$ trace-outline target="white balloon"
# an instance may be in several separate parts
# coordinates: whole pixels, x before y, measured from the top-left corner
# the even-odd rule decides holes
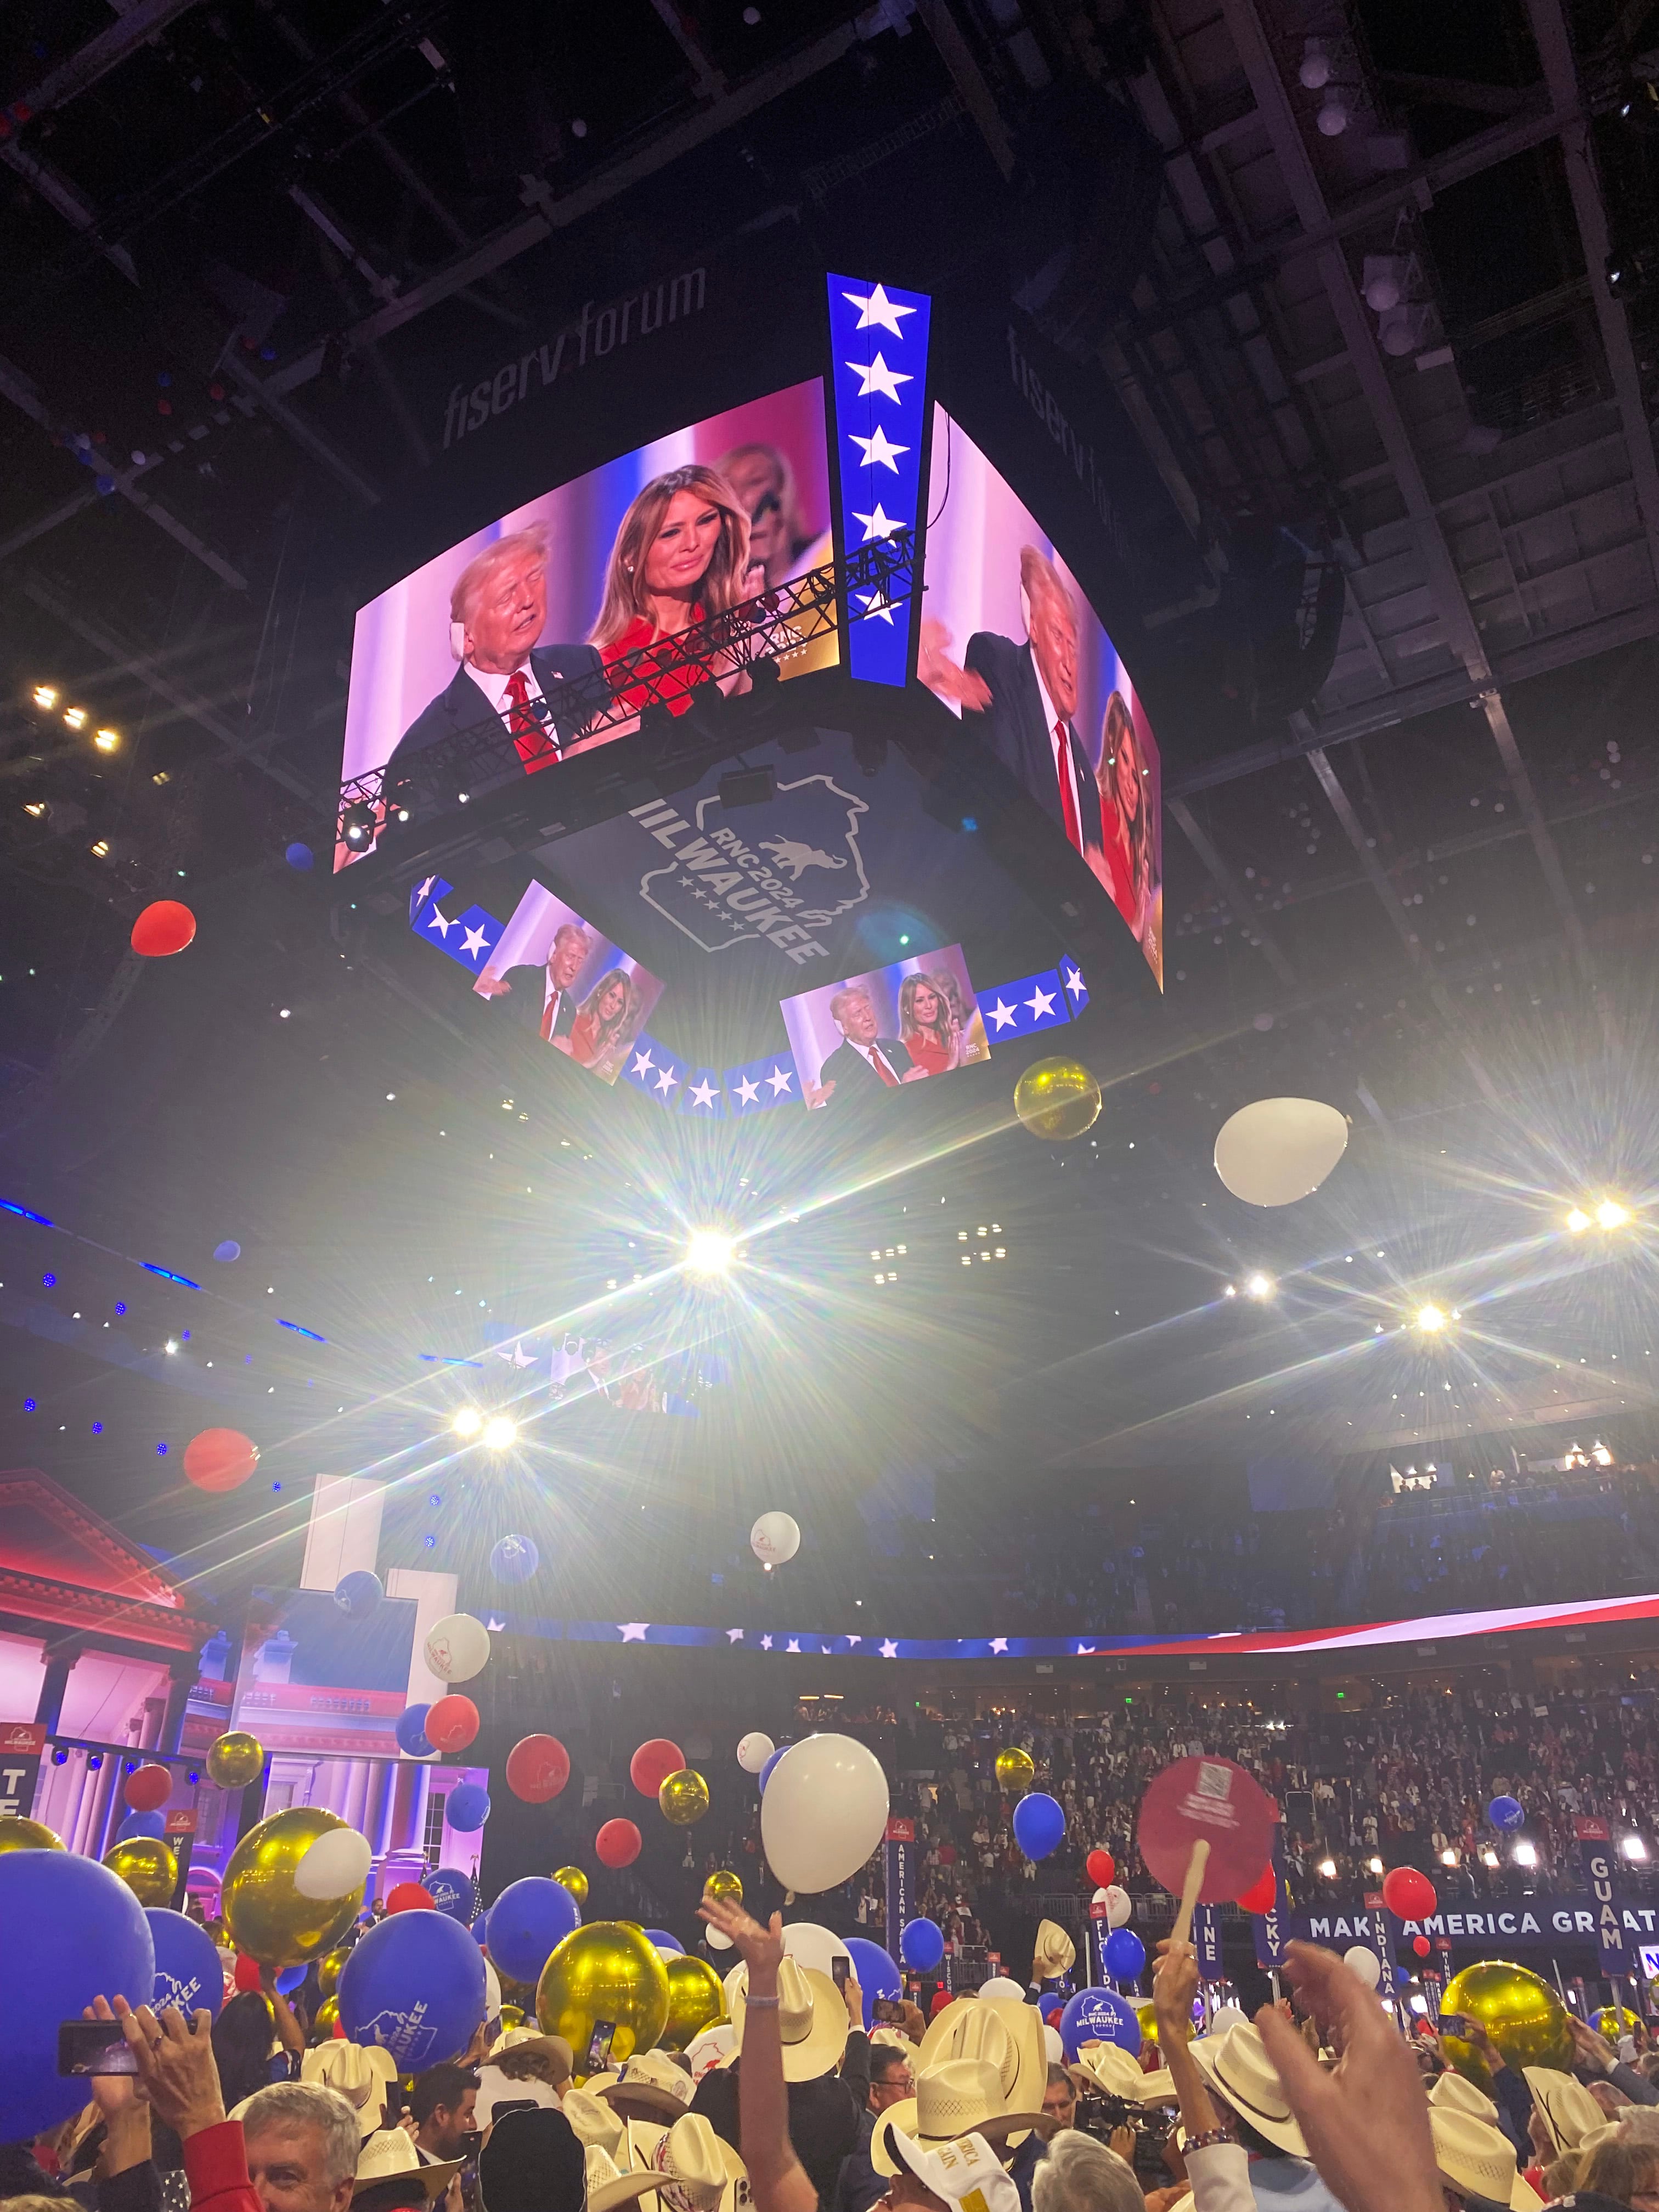
[[[365,1836],[347,1827],[330,1830],[315,1840],[301,1857],[295,1869],[294,1885],[300,1894],[312,1899],[333,1900],[361,1888],[368,1875],[373,1862],[372,1850]]]
[[[1023,2002],[1026,1995],[1024,1989],[1007,1976],[997,1976],[989,1978],[980,1985],[977,1994],[981,1997],[1003,1997]]]
[[[743,1771],[752,1775],[758,1775],[775,1747],[773,1739],[758,1730],[747,1733],[740,1740],[737,1747],[737,1759]]]
[[[752,1526],[750,1540],[752,1552],[764,1565],[785,1564],[795,1556],[800,1544],[800,1530],[795,1520],[785,1511],[775,1510],[761,1515]]]
[[[763,1845],[769,1867],[783,1888],[814,1895],[839,1886],[863,1867],[884,1837],[889,1814],[889,1784],[879,1762],[864,1745],[843,1735],[826,1734],[810,1736],[787,1749],[774,1766],[761,1802]]]
[[[471,1615],[455,1613],[439,1620],[428,1632],[424,1644],[425,1664],[440,1679],[454,1684],[476,1678],[488,1662],[490,1654],[490,1638],[483,1623]]]
[[[1114,1929],[1126,1925],[1132,1916],[1132,1902],[1127,1892],[1120,1886],[1115,1884],[1108,1887],[1103,1893],[1109,1928]]]
[[[1052,2063],[1064,2063],[1064,2046],[1059,2031],[1050,2024],[1044,2023],[1042,2031],[1047,2060]]]
[[[1345,1116],[1331,1106],[1310,1099],[1282,1097],[1256,1101],[1230,1116],[1215,1139],[1214,1164],[1218,1177],[1233,1195],[1263,1208],[1290,1205],[1316,1190],[1342,1158],[1349,1133]]]
[[[782,1932],[784,1952],[803,1968],[813,1969],[834,1979],[833,1961],[837,1959],[847,1960],[851,1978],[857,1979],[849,1949],[844,1942],[826,1927],[805,1921],[787,1924]]]
[[[1382,1973],[1382,1961],[1377,1953],[1365,1946],[1355,1945],[1344,1953],[1344,1963],[1368,1988],[1376,1989],[1380,1983]]]
[[[746,1990],[746,1965],[740,1960],[724,1975],[723,1984],[726,1999],[726,2010],[728,2015],[732,2013],[733,1998],[739,1993]]]
[[[484,1962],[485,1969],[485,2007],[483,2018],[487,2022],[499,2020],[503,2000],[499,1976],[490,1961],[486,1959]]]
[[[1235,2004],[1226,2003],[1217,2007],[1212,2017],[1209,2033],[1212,2034],[1224,2033],[1230,2027],[1246,2023],[1247,2016],[1243,2008]]]
[[[704,1928],[705,1940],[712,1948],[722,1950],[732,1948],[732,1940],[711,1926]]]

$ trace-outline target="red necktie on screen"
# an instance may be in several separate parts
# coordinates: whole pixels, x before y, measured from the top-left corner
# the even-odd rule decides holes
[[[532,773],[557,759],[557,750],[544,726],[528,706],[528,680],[523,669],[515,670],[507,680],[504,697],[507,710],[507,728],[527,773]]]
[[[1054,726],[1059,746],[1057,767],[1063,827],[1068,841],[1080,854],[1083,846],[1075,795],[1073,786],[1069,750],[1069,739],[1065,723],[1060,720]]]
[[[899,1080],[878,1049],[872,1046],[871,1049],[871,1064],[884,1085],[890,1087],[896,1087]]]
[[[554,1026],[562,995],[556,990],[545,1005],[539,1033],[543,1040],[551,1042],[554,1033]]]

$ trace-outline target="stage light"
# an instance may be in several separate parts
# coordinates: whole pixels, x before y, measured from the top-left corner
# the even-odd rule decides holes
[[[353,851],[364,850],[373,842],[377,826],[375,810],[368,802],[358,801],[343,810],[340,820],[343,842]]]
[[[1626,1859],[1635,1863],[1645,1862],[1648,1856],[1646,1845],[1639,1835],[1631,1834],[1622,1838],[1620,1847],[1621,1853]]]
[[[735,1242],[730,1236],[714,1230],[701,1229],[693,1231],[689,1240],[684,1264],[688,1272],[695,1275],[709,1278],[723,1275],[730,1270],[736,1255]]]
[[[105,752],[112,752],[118,748],[120,742],[119,733],[112,728],[104,727],[96,730],[94,741],[97,749]]]
[[[461,1437],[470,1439],[479,1435],[484,1425],[483,1417],[476,1407],[468,1406],[462,1408],[454,1417],[451,1425],[453,1433]]]
[[[1448,1318],[1443,1310],[1431,1303],[1420,1307],[1415,1317],[1415,1325],[1419,1331],[1425,1334],[1437,1334],[1445,1328]]]
[[[1628,1225],[1632,1217],[1629,1210],[1615,1200],[1607,1199],[1597,1206],[1595,1216],[1596,1225],[1606,1231]]]
[[[1498,1856],[1494,1849],[1488,1845],[1482,1849],[1480,1856],[1482,1864],[1492,1870],[1497,1869],[1499,1864]]]
[[[1455,1850],[1449,1846],[1441,1852],[1441,1863],[1447,1868],[1454,1868],[1459,1863],[1459,1855]]]
[[[50,811],[46,801],[36,800],[25,803],[23,808],[25,813],[36,819],[47,818]]]
[[[508,1417],[498,1414],[490,1418],[484,1425],[483,1431],[483,1442],[488,1448],[498,1449],[508,1447],[515,1441],[518,1433],[516,1424]]]
[[[43,710],[49,710],[56,705],[59,696],[56,689],[50,685],[42,684],[35,685],[33,691],[33,701],[36,707]]]
[[[1374,1875],[1380,1875],[1384,1870],[1384,1863],[1380,1857],[1373,1856],[1367,1863],[1368,1871]]]
[[[1247,1294],[1251,1297],[1257,1300],[1266,1299],[1273,1294],[1274,1285],[1273,1279],[1264,1273],[1255,1272],[1248,1278],[1245,1285]]]
[[[1529,1869],[1537,1866],[1537,1855],[1535,1847],[1531,1842],[1522,1839],[1513,1847],[1512,1858],[1516,1865]]]
[[[1591,1225],[1590,1218],[1582,1208],[1574,1207],[1566,1218],[1566,1227],[1574,1234],[1583,1233]]]
[[[167,1342],[165,1348],[167,1354],[172,1355],[176,1355],[180,1348],[178,1340],[169,1339]]]
[[[1327,1856],[1319,1862],[1316,1871],[1323,1879],[1333,1880],[1336,1877],[1337,1869],[1334,1859]]]
[[[88,719],[88,710],[78,707],[73,707],[64,711],[63,719],[66,726],[72,731],[78,731],[83,727]]]

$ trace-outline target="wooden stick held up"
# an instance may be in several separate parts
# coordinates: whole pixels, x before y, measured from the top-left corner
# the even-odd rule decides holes
[[[1202,1883],[1211,1849],[1208,1839],[1200,1838],[1193,1845],[1172,1934],[1172,1943],[1185,1945],[1189,1940],[1194,1911]]]

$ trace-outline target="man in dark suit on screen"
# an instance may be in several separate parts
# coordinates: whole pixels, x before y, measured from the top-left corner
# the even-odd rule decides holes
[[[1020,574],[1030,638],[1023,644],[983,630],[970,636],[961,669],[943,653],[947,639],[939,624],[924,622],[919,671],[922,682],[959,703],[976,718],[994,751],[1054,822],[1080,856],[1099,858],[1103,843],[1099,791],[1090,761],[1071,720],[1078,708],[1078,621],[1070,593],[1050,559],[1029,544],[1020,551]]]
[[[822,1104],[836,1091],[863,1095],[921,1078],[927,1071],[916,1067],[907,1048],[899,1040],[878,1036],[878,1023],[872,1001],[865,990],[854,985],[836,993],[830,1003],[830,1012],[842,1031],[842,1042],[830,1052],[821,1066],[818,1084],[809,1097],[809,1104]]]
[[[412,757],[465,730],[480,733],[480,751],[465,770],[468,788],[477,791],[523,774],[533,774],[559,761],[580,736],[580,718],[558,706],[560,681],[599,672],[597,649],[587,644],[537,644],[547,617],[547,540],[538,530],[509,533],[489,544],[467,564],[455,581],[451,596],[451,645],[461,664],[447,688],[428,704],[399,740],[386,769],[385,787],[389,796]]]

